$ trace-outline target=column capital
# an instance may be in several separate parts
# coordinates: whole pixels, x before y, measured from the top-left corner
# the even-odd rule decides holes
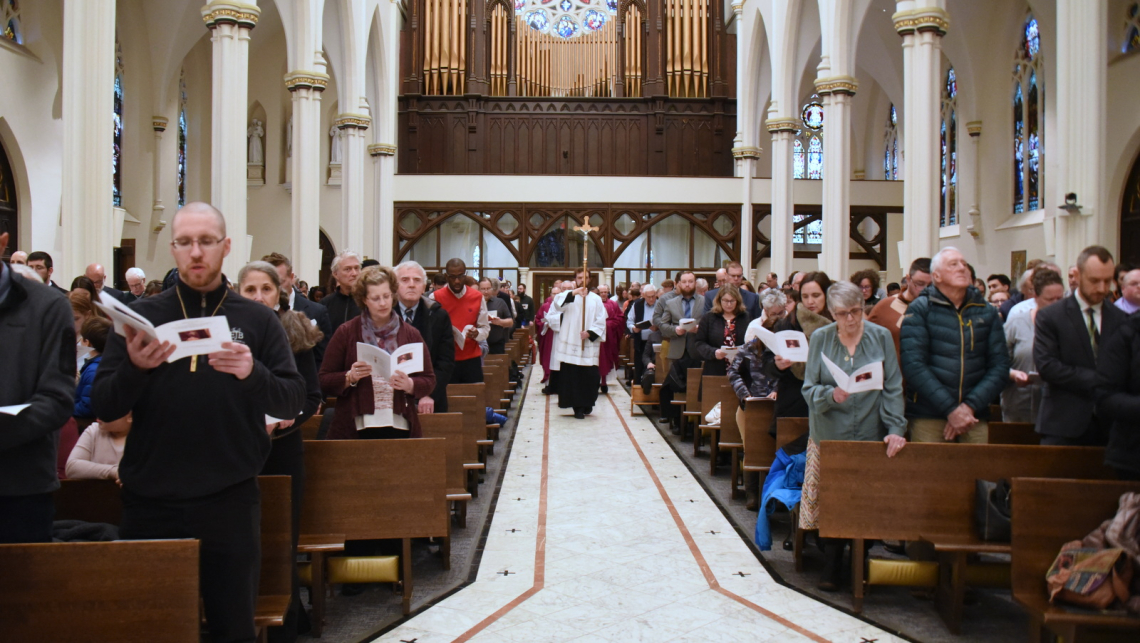
[[[738,17],[742,16],[743,8],[743,2],[733,2],[731,5],[732,12]]]
[[[377,143],[375,144],[371,144],[367,146],[367,150],[370,156],[374,157],[383,156],[394,156],[396,152],[396,145],[393,144]]]
[[[969,136],[974,137],[979,137],[982,131],[982,121],[971,121],[966,123],[966,126]]]
[[[782,132],[796,132],[799,128],[799,120],[792,117],[767,120],[766,127],[770,134],[776,134]]]
[[[256,26],[260,15],[260,9],[256,5],[246,4],[238,2],[212,1],[201,9],[201,14],[207,27],[212,29],[221,24],[236,24],[240,27],[252,29]]]
[[[164,132],[168,124],[168,118],[161,116],[152,116],[152,126],[155,132]]]
[[[351,113],[341,113],[336,116],[333,121],[333,125],[342,130],[349,129],[367,130],[372,120],[367,114]]]
[[[322,92],[325,90],[329,81],[329,76],[323,72],[303,70],[296,70],[286,74],[284,77],[285,86],[291,92],[301,89],[311,89],[315,91]]]
[[[757,159],[760,157],[761,151],[760,147],[750,146],[741,146],[732,148],[732,155],[734,159]]]
[[[814,83],[817,93],[822,96],[830,94],[847,95],[854,95],[858,87],[858,83],[854,77],[842,75],[815,79]]]
[[[897,32],[903,36],[919,32],[934,32],[941,36],[945,34],[949,26],[949,18],[946,10],[940,7],[923,7],[925,8],[900,11],[892,15],[892,19]]]

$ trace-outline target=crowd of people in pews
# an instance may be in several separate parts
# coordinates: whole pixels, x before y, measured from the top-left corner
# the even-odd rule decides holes
[[[245,265],[236,275],[223,275],[222,263],[231,250],[223,214],[206,203],[188,203],[172,220],[171,253],[175,267],[160,281],[149,281],[137,267],[126,271],[127,292],[110,287],[104,267],[92,263],[67,291],[55,284],[50,254],[13,252],[10,263],[0,264],[0,342],[5,348],[0,377],[0,543],[51,542],[55,492],[63,478],[113,480],[122,488],[121,540],[191,538],[200,540],[200,587],[211,641],[255,641],[254,616],[258,589],[260,495],[258,475],[291,475],[294,549],[304,500],[304,444],[300,427],[323,410],[323,439],[396,439],[419,437],[419,415],[447,411],[447,384],[482,382],[482,357],[500,352],[514,330],[534,321],[534,303],[521,284],[516,291],[493,277],[476,283],[458,258],[432,281],[420,264],[410,261],[389,269],[348,250],[334,257],[327,293],[297,281],[289,258],[277,252]],[[293,640],[308,625],[295,579],[293,602],[283,628],[271,628],[269,640]],[[360,353],[365,345],[389,355],[390,371],[375,370],[379,362]],[[212,337],[212,317],[222,317],[229,336]],[[172,323],[179,339],[157,335]],[[200,340],[216,340],[208,351],[192,347]],[[0,255],[10,240],[0,234]],[[336,398],[335,408],[326,408],[325,399]]]

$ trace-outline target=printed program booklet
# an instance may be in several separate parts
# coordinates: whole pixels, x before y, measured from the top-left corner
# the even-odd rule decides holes
[[[849,375],[826,356],[821,354],[825,365],[840,389],[852,394],[866,391],[883,390],[883,362],[879,361],[868,364],[860,368]]]
[[[168,364],[186,357],[208,354],[225,350],[221,344],[231,341],[230,325],[224,316],[202,317],[177,320],[155,327],[151,322],[109,295],[102,293],[96,305],[113,320],[115,332],[125,337],[128,326],[145,335],[152,341],[168,341],[177,348],[167,360]]]
[[[754,338],[758,338],[776,355],[793,362],[806,362],[809,348],[806,336],[800,331],[787,330],[777,333],[773,333],[760,325],[750,325],[746,334],[745,343],[751,342]]]

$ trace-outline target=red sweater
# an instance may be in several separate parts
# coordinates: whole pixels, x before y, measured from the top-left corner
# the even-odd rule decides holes
[[[327,439],[355,439],[357,435],[355,420],[357,416],[375,412],[375,406],[371,378],[363,378],[355,388],[346,385],[345,375],[357,358],[357,343],[363,341],[362,330],[362,318],[358,315],[340,326],[333,335],[322,361],[320,376],[322,392],[327,396],[337,396],[337,404]],[[409,422],[409,438],[422,438],[417,411],[417,402],[420,398],[431,395],[435,387],[435,376],[428,350],[424,348],[424,371],[410,376],[413,382],[413,391],[411,395],[399,390],[394,390],[393,401],[393,412],[402,416]],[[423,342],[422,335],[411,325],[401,322],[396,334],[398,346]]]
[[[468,326],[477,326],[479,313],[483,304],[483,295],[476,289],[468,287],[462,298],[457,297],[448,286],[434,292],[435,300],[448,312],[453,326],[461,331]],[[456,343],[455,354],[455,360],[460,361],[482,357],[482,350],[476,341],[468,338],[462,349]]]

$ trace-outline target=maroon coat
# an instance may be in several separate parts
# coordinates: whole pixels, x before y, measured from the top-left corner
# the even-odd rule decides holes
[[[345,374],[357,360],[357,343],[363,341],[362,330],[362,317],[358,316],[341,325],[335,332],[326,349],[320,371],[320,382],[323,395],[337,397],[333,421],[326,439],[355,439],[357,435],[355,417],[376,411],[371,378],[361,379],[355,387],[347,386]],[[414,392],[410,395],[397,389],[393,393],[393,411],[401,415],[409,422],[409,438],[421,438],[422,434],[417,412],[417,403],[420,398],[431,395],[435,387],[435,376],[426,344],[424,350],[424,371],[411,376]],[[414,327],[401,321],[396,335],[399,346],[423,341],[422,336]]]

